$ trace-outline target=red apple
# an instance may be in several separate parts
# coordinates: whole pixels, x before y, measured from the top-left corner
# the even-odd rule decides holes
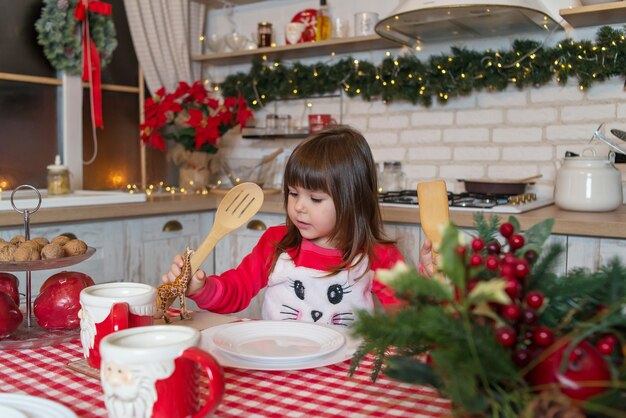
[[[15,275],[8,273],[0,272],[0,291],[8,294],[14,301],[18,307],[20,303],[20,298],[18,288],[18,279]]]
[[[90,286],[95,284],[92,278],[88,275],[80,272],[68,271],[62,271],[51,276],[44,282],[40,288],[40,293],[44,292],[49,286],[61,280],[73,277],[83,280],[85,287]]]
[[[43,289],[34,301],[33,311],[39,325],[44,328],[49,329],[69,329],[77,327],[81,324],[78,315],[80,304],[79,297],[81,290],[87,287],[86,281],[82,276],[71,275],[68,277],[64,277],[47,284],[44,283]],[[74,272],[64,272],[56,274],[68,273],[75,274]]]
[[[602,355],[587,341],[582,341],[571,352],[565,370],[561,372],[560,367],[563,355],[569,344],[565,344],[551,354],[532,369],[527,377],[528,381],[534,386],[549,385],[553,384],[557,385],[562,393],[573,399],[584,400],[605,391],[610,386],[611,374],[608,366]]]
[[[5,293],[0,291],[0,339],[8,337],[16,331],[23,319],[22,313],[12,297]]]

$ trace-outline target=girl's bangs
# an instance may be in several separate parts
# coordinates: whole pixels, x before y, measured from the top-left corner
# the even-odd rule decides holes
[[[329,192],[328,181],[329,171],[328,173],[327,161],[319,156],[315,155],[307,155],[304,153],[298,153],[293,160],[287,167],[284,180],[286,186],[298,186],[310,190],[317,190],[325,192]]]

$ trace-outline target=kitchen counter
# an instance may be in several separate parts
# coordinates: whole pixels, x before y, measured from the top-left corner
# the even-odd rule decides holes
[[[208,211],[216,208],[221,196],[208,195],[151,196],[143,203],[115,204],[88,206],[80,206],[69,208],[56,208],[42,209],[31,215],[31,225],[54,224],[65,222],[81,222],[100,220],[152,216],[181,213]],[[603,213],[574,212],[561,210],[554,205],[516,215],[523,229],[525,229],[546,218],[555,218],[553,233],[572,235],[626,239],[626,206],[622,206],[615,211]],[[420,222],[418,208],[412,207],[403,208],[391,207],[382,207],[383,221],[388,222],[415,224]],[[281,195],[267,195],[260,212],[279,214],[284,213]],[[450,217],[455,224],[462,227],[470,227],[474,225],[473,218],[475,212],[450,210]],[[0,212],[0,227],[13,227],[23,225],[23,217],[19,213],[11,212]],[[508,218],[509,214],[498,214],[504,218]]]

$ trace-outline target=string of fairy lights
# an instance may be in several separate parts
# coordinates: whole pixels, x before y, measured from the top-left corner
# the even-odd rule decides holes
[[[297,62],[285,64],[278,60],[272,61],[265,56],[254,60],[248,72],[241,72],[227,76],[223,82],[212,84],[215,90],[221,90],[224,96],[242,94],[252,108],[258,109],[273,101],[289,99],[304,99],[337,93],[341,89],[348,97],[360,97],[365,101],[381,100],[385,103],[407,101],[416,105],[429,106],[436,100],[442,104],[453,98],[468,95],[476,91],[501,91],[510,86],[520,89],[543,86],[554,79],[563,86],[571,78],[575,78],[581,90],[587,89],[595,83],[617,76],[626,77],[626,40],[625,30],[606,26],[599,29],[594,40],[582,40],[564,39],[551,48],[533,40],[514,40],[509,49],[477,51],[453,46],[448,54],[433,55],[422,61],[415,53],[404,53],[394,57],[390,52],[385,52],[385,57],[379,64],[347,57],[339,59],[333,53],[328,61],[307,65]]]

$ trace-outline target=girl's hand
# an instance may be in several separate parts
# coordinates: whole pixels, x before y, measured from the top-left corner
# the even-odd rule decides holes
[[[432,242],[427,238],[426,238],[420,252],[420,259],[422,266],[424,274],[428,277],[433,277],[437,267],[438,262],[437,258],[433,252],[432,246]]]
[[[169,283],[173,283],[181,272],[183,262],[181,254],[176,254],[172,263],[168,272],[162,276],[161,281],[166,284]],[[206,280],[206,273],[199,269],[193,276],[188,284],[186,292],[186,296],[192,296],[203,288]]]

